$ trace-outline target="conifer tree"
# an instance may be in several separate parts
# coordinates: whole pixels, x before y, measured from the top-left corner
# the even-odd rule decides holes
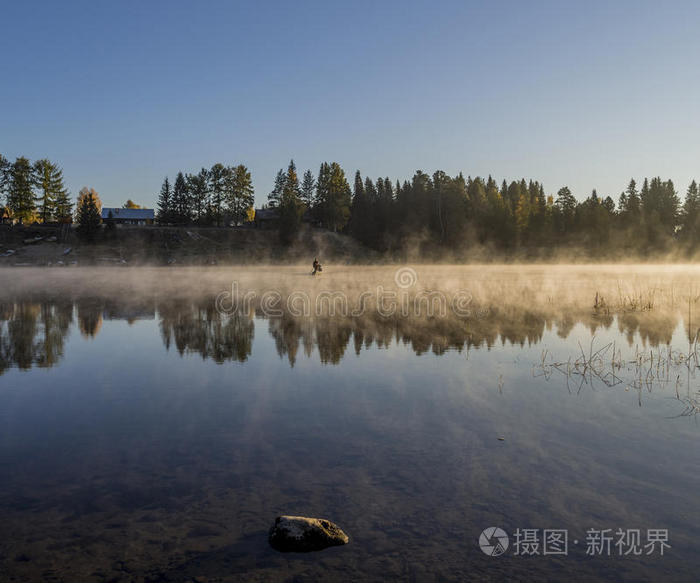
[[[349,232],[356,238],[366,244],[368,243],[370,232],[370,226],[368,222],[370,218],[370,204],[366,193],[364,184],[359,170],[357,170],[355,175],[350,215]],[[372,182],[367,177],[368,185]]]
[[[57,195],[55,202],[55,221],[62,223],[70,222],[73,212],[73,204],[68,193],[65,189]]]
[[[4,196],[9,179],[10,174],[11,165],[7,159],[0,153],[0,196]]]
[[[77,232],[80,237],[88,241],[94,241],[100,227],[101,219],[100,215],[101,209],[101,203],[99,203],[99,198],[94,190],[90,188],[85,187],[80,190],[78,199],[77,216]]]
[[[34,182],[33,170],[29,160],[24,157],[18,157],[9,170],[9,179],[7,189],[7,204],[16,219],[21,223],[28,222],[35,218],[36,214],[35,199],[35,195],[32,187]]]
[[[60,197],[62,201],[68,195],[64,185],[62,171],[58,166],[47,159],[36,160],[33,166],[35,184],[38,189],[38,195],[36,200],[38,203],[38,213],[41,221],[45,223],[55,219],[57,202]]]
[[[102,207],[102,203],[100,198],[98,194],[94,188],[84,187],[80,189],[77,199],[76,210],[76,218],[78,210],[82,204],[85,197],[89,195],[92,195],[96,205],[98,212],[102,213],[101,212]]]
[[[291,243],[294,239],[300,228],[305,207],[300,198],[298,179],[296,171],[296,167],[293,160],[291,160],[287,171],[279,207],[279,233],[280,241],[285,244]]]
[[[283,193],[283,197],[293,197],[299,200],[300,198],[300,190],[297,172],[296,173],[296,168],[293,158],[289,164],[284,184]]]
[[[311,170],[307,170],[303,176],[303,180],[301,186],[301,199],[307,208],[307,209],[311,209],[313,204],[315,187],[316,183],[314,176]]]
[[[186,178],[190,215],[192,219],[201,224],[206,223],[208,219],[209,199],[209,169],[203,168],[196,174],[188,174]]]
[[[341,231],[348,221],[350,215],[351,191],[343,170],[337,162],[333,162],[324,169],[322,212],[322,220],[326,227],[333,231]],[[319,184],[321,184],[321,179],[319,175]]]
[[[683,241],[694,246],[700,243],[700,189],[694,179],[688,188],[681,213],[681,227],[680,236]]]
[[[229,173],[228,169],[221,163],[216,163],[211,168],[209,172],[210,208],[210,217],[212,221],[216,226],[220,226],[223,216],[225,197],[227,177]]]
[[[577,202],[570,189],[566,186],[559,189],[554,205],[558,212],[559,220],[558,230],[562,232],[571,230],[573,228]]]
[[[172,201],[172,193],[168,177],[166,176],[163,182],[158,199],[158,210],[157,214],[158,222],[162,224],[166,224],[171,222],[172,208],[171,209]]]
[[[189,200],[189,194],[186,181],[182,172],[178,172],[173,188],[172,197],[173,222],[180,224],[188,224],[191,218]]]
[[[281,201],[286,181],[286,174],[284,170],[280,169],[277,174],[275,180],[273,190],[269,193],[268,198],[268,203],[269,207],[274,208],[278,207]]]
[[[317,219],[323,227],[327,227],[325,222],[326,218],[328,205],[330,173],[330,167],[327,162],[323,162],[320,167],[316,184],[316,193],[314,203],[314,212]]]

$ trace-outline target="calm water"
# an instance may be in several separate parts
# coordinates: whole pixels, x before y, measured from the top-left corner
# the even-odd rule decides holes
[[[124,297],[106,293],[87,295],[34,291],[3,298],[0,313],[0,579],[11,581],[241,581],[389,580],[420,581],[503,580],[697,580],[700,563],[700,504],[698,396],[700,373],[694,360],[686,362],[692,336],[684,310],[614,313],[587,308],[576,314],[529,309],[497,310],[456,321],[391,318],[300,318],[218,314],[211,298]],[[351,544],[308,555],[282,555],[268,548],[266,536],[275,516],[282,513],[326,517],[338,523],[351,536]],[[619,557],[616,530],[639,529],[643,548],[650,529],[667,529],[669,549]],[[510,548],[500,557],[486,556],[477,545],[482,529],[498,525],[509,535]],[[560,529],[568,532],[568,555],[542,555],[542,529]],[[537,529],[540,556],[515,555],[515,530]],[[587,556],[587,530],[612,529],[611,552]]]

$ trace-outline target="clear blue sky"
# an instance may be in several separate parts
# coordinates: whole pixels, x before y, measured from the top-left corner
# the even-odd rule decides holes
[[[622,2],[364,2],[354,1],[286,2],[109,2],[92,0],[88,2],[4,2],[1,11],[0,152],[7,156],[47,157],[61,164],[73,195],[85,184],[96,188],[106,205],[120,205],[128,198],[152,206],[165,174],[173,178],[178,170],[193,171],[216,162],[245,164],[252,170],[258,205],[264,201],[277,171],[293,157],[299,169],[317,169],[322,161],[339,161],[351,178],[357,168],[370,177],[410,178],[415,169],[516,179],[522,177],[540,179],[550,194],[566,183],[580,199],[593,189],[616,198],[631,176],[657,175],[672,178],[683,195],[691,177],[700,177],[700,3]]]

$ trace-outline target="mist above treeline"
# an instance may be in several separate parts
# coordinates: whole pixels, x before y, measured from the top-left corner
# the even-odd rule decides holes
[[[292,160],[286,170],[280,168],[263,209],[282,246],[292,244],[310,228],[350,236],[371,252],[396,258],[411,257],[464,259],[574,257],[615,259],[647,257],[691,257],[700,241],[700,191],[694,179],[681,197],[672,181],[657,177],[636,182],[633,178],[616,198],[593,191],[583,200],[578,200],[567,186],[548,192],[538,180],[498,181],[492,177],[450,176],[440,170],[430,175],[418,170],[409,181],[364,177],[359,170],[351,180],[337,162],[321,164],[318,174],[308,170],[300,176]],[[252,176],[243,164],[227,166],[219,163],[194,173],[178,172],[173,183],[166,177],[158,195],[157,224],[171,226],[257,226]],[[84,232],[93,241],[100,219],[82,207],[84,195],[73,208],[59,165],[47,160],[32,162],[22,156],[12,163],[0,155],[0,191],[6,203],[0,220],[25,224],[75,221],[81,227],[81,215],[89,216],[92,223]],[[97,190],[88,189],[99,202]]]

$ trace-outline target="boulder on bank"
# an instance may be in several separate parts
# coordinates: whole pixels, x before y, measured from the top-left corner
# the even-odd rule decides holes
[[[269,533],[269,543],[275,549],[281,552],[304,552],[319,551],[331,546],[343,545],[349,543],[349,538],[334,522],[324,519],[295,516],[278,516]]]

